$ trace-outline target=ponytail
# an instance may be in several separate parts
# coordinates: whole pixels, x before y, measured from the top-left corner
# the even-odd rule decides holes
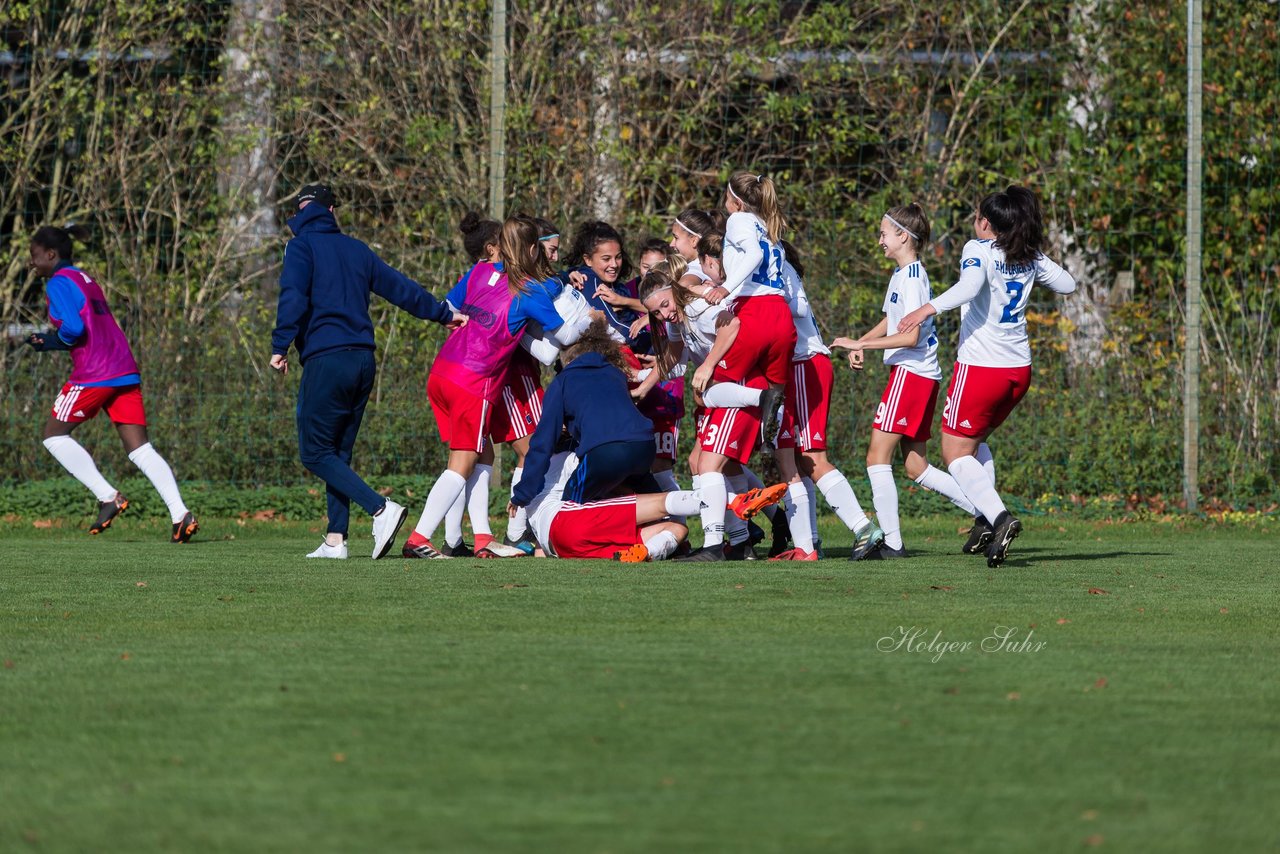
[[[51,226],[47,225],[38,228],[31,238],[31,242],[45,249],[54,251],[60,259],[69,263],[74,260],[73,240],[83,243],[87,242],[90,235],[89,229],[81,223],[70,223],[64,227]]]
[[[746,172],[734,172],[728,183],[728,192],[741,203],[746,210],[759,216],[764,222],[771,241],[778,243],[781,239],[787,225],[778,201],[775,184],[771,178],[765,175]]]
[[[472,262],[479,262],[487,257],[487,247],[498,243],[502,225],[495,220],[483,219],[475,212],[468,212],[463,218],[459,225],[459,229],[462,234],[464,248]]]
[[[979,206],[979,214],[988,220],[996,235],[995,246],[1002,250],[1009,264],[1017,266],[1031,265],[1041,256],[1044,239],[1043,215],[1038,198],[1029,189],[1011,184],[1006,190],[989,195],[982,200]]]

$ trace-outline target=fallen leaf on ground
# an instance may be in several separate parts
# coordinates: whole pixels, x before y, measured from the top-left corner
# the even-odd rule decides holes
[[[3,665],[5,669],[14,669],[15,663],[10,659],[4,659]]]
[[[1091,847],[1097,847],[1102,845],[1104,841],[1103,835],[1099,834],[1094,834],[1084,839],[1084,845]]]
[[[930,588],[932,590],[949,591],[953,591],[955,588],[952,586],[941,585],[943,586],[935,585],[931,585]]]
[[[347,757],[345,753],[339,753],[333,753],[333,761],[337,763],[343,763],[346,761]]]
[[[1101,588],[1095,587],[1090,587],[1087,592],[1092,595],[1109,595],[1109,591]]]
[[[1010,692],[1006,695],[1006,699],[1012,701],[1020,700],[1021,696],[1019,692]]]
[[[126,660],[126,661],[131,659],[131,653],[127,652],[123,652],[120,656],[120,660]]]
[[[744,585],[740,584],[736,584],[738,585],[735,585],[735,589],[739,590],[744,589]]]
[[[44,519],[38,519],[33,521],[33,527],[39,529],[47,529],[53,526],[52,520]]]
[[[143,581],[139,581],[135,583],[136,587],[140,588],[144,588],[148,587],[147,582]]]
[[[1093,686],[1094,689],[1102,689],[1106,687],[1109,681],[1104,677],[1099,677],[1095,682]]]
[[[1224,607],[1223,607],[1219,609],[1219,613],[1222,614],[1226,614],[1228,613],[1228,609]]]
[[[1087,821],[1092,821],[1096,819],[1099,814],[1097,810],[1090,809],[1081,814],[1081,819]]]

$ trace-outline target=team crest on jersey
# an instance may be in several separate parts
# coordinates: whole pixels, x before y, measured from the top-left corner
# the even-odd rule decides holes
[[[982,262],[977,258],[967,258],[962,261],[961,270],[972,267],[980,267]]]
[[[898,292],[893,292],[890,296],[890,302],[896,304],[898,301]]]
[[[529,426],[534,426],[534,421],[533,417],[531,413],[525,413],[523,417],[526,425]]]

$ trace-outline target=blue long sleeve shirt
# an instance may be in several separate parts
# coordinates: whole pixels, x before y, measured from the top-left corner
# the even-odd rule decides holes
[[[452,317],[452,311],[413,280],[386,264],[366,244],[341,232],[331,211],[312,203],[288,221],[296,237],[287,244],[281,276],[276,326],[272,336],[272,353],[286,355],[291,344],[295,346],[303,363],[310,357],[341,349],[375,349],[374,328],[368,312],[372,293],[378,295],[419,318],[444,323]]]

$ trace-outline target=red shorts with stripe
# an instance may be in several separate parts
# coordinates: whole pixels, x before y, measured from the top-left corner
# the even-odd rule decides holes
[[[482,452],[494,404],[443,378],[431,373],[427,383],[427,393],[442,441],[448,444],[451,450]]]
[[[748,463],[759,438],[762,424],[761,410],[757,407],[743,409],[731,408],[706,409],[700,406],[695,413],[698,443],[702,451],[716,453],[742,463]]]
[[[790,381],[787,386],[782,424],[777,443],[778,449],[797,448],[803,451],[818,451],[827,449],[828,411],[834,384],[834,372],[830,356],[818,353],[807,360],[792,361]]]
[[[771,385],[784,386],[788,381],[792,356],[796,341],[796,330],[787,301],[781,295],[765,295],[738,299],[731,310],[741,323],[737,337],[713,374],[713,380],[739,382],[751,377],[763,375]]]
[[[641,532],[637,520],[637,507],[635,495],[580,504],[567,502],[561,506],[552,521],[549,530],[550,545],[558,558],[612,558],[616,552],[641,542]]]
[[[68,382],[64,385],[53,406],[51,415],[58,421],[65,423],[81,423],[94,417],[101,411],[105,411],[112,422],[118,424],[147,425],[145,409],[139,385],[112,387],[86,387]]]
[[[1030,388],[1031,367],[986,367],[956,363],[944,408],[942,429],[944,433],[972,438],[982,438],[1001,425]]]
[[[894,365],[873,422],[873,427],[883,432],[899,434],[910,441],[925,442],[932,436],[931,430],[940,382],[912,372],[899,365]]]
[[[508,443],[532,435],[541,417],[544,391],[541,385],[541,372],[534,360],[522,351],[518,351],[494,408],[491,424],[491,436],[496,443]]]

